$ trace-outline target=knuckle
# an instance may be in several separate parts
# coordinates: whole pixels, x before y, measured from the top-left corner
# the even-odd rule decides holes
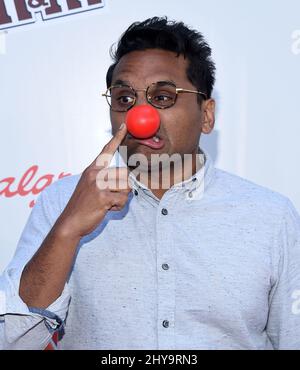
[[[98,197],[100,202],[102,203],[106,203],[110,201],[109,193],[108,195],[107,192],[105,190],[101,190],[103,191],[100,191]]]
[[[91,171],[91,167],[87,167],[87,169],[86,167],[82,173],[82,178],[85,178],[90,171]]]
[[[85,176],[88,181],[88,182],[92,182],[96,180],[96,172],[94,170],[90,169],[89,169],[86,174]]]
[[[124,193],[122,193],[121,196],[121,200],[122,204],[125,204],[126,203],[128,199],[128,195]]]
[[[88,181],[92,179],[92,175],[93,177],[94,175],[92,168],[88,167],[83,171],[82,176],[83,179]]]
[[[114,204],[114,202],[110,195],[107,192],[103,191],[99,193],[99,201],[102,207],[107,210],[111,208]]]

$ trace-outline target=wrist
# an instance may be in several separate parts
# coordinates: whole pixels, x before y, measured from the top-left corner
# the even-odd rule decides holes
[[[80,234],[76,232],[74,227],[70,224],[72,223],[65,222],[61,222],[59,219],[54,226],[52,230],[52,231],[59,239],[71,241],[71,240],[75,242],[79,242],[80,238],[81,238]]]

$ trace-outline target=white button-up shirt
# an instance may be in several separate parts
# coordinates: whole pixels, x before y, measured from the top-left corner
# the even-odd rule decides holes
[[[14,259],[1,277],[0,314],[0,348],[44,348],[55,330],[60,332],[59,349],[300,349],[300,224],[299,217],[289,200],[278,194],[238,177],[215,168],[207,152],[205,166],[188,180],[169,189],[160,200],[148,189],[131,175],[133,189],[123,210],[109,212],[96,230],[81,240],[74,265],[62,295],[46,310],[28,308],[18,295],[19,283],[22,269],[39,247],[70,198],[80,177],[74,176],[62,179],[44,190],[32,212],[20,239]]]

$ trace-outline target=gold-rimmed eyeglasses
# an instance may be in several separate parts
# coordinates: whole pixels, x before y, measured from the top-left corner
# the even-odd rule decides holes
[[[108,88],[106,92],[101,96],[105,96],[108,103],[112,110],[116,112],[125,112],[132,108],[135,104],[137,100],[137,91],[144,91],[146,95],[146,98],[149,103],[156,108],[161,109],[166,109],[172,107],[176,103],[177,97],[179,93],[192,93],[200,95],[206,100],[208,95],[200,91],[178,88],[176,86],[173,82],[167,81],[159,81],[149,85],[146,89],[135,89],[128,85],[124,84],[120,84],[114,85]]]

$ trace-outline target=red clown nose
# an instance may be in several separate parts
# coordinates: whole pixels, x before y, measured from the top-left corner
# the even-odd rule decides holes
[[[155,135],[159,128],[160,124],[160,118],[159,114],[156,109],[148,105],[139,105],[129,110],[126,116],[125,122],[129,133],[133,136],[140,139],[144,139],[149,138]]]

